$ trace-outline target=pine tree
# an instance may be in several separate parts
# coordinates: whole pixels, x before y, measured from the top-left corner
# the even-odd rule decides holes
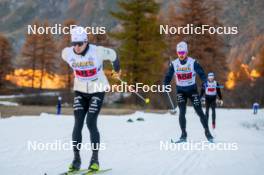
[[[4,86],[6,82],[5,79],[6,75],[10,73],[12,70],[12,64],[11,60],[12,56],[12,48],[10,43],[6,37],[2,34],[0,34],[0,87],[2,87]]]
[[[163,18],[162,16],[163,25],[167,25],[171,27],[175,26],[178,20],[176,10],[176,3],[171,0],[170,0],[168,4],[168,9],[165,10],[167,11],[162,12]],[[165,39],[167,46],[167,51],[166,56],[169,57],[175,57],[176,51],[176,45],[179,40],[178,37],[173,34],[169,33],[165,35]]]
[[[160,5],[153,0],[146,1],[136,0],[130,0],[126,1],[119,1],[118,5],[122,10],[118,12],[111,12],[112,16],[120,21],[122,26],[122,30],[111,34],[112,37],[122,42],[118,50],[121,60],[121,64],[123,71],[124,76],[129,83],[134,83],[139,82],[147,84],[151,84],[156,82],[160,80],[162,72],[160,70],[164,61],[163,53],[165,48],[165,44],[159,32],[158,16]]]

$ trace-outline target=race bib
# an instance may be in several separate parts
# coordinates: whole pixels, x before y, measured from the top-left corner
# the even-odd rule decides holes
[[[215,92],[216,90],[216,88],[208,88],[208,92]]]
[[[75,70],[75,72],[76,76],[83,77],[91,77],[97,74],[97,69],[95,68],[88,70]]]
[[[181,86],[185,87],[186,86],[190,86],[195,84],[195,76],[196,74],[194,70],[194,64],[195,60],[190,57],[188,57],[186,62],[183,66],[180,62],[179,59],[174,60],[172,63],[174,68],[176,81],[177,86]]]
[[[217,82],[215,81],[211,82],[212,83],[208,82],[207,81],[206,89],[205,93],[207,94],[205,95],[213,95],[213,96],[217,94],[216,89],[217,86]]]
[[[176,75],[179,81],[184,81],[193,79],[192,78],[192,72],[188,72],[190,73],[176,73]]]

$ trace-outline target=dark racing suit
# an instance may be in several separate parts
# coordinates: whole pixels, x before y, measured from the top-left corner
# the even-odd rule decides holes
[[[211,87],[209,86],[210,82],[207,81],[203,86],[202,85],[200,97],[203,97],[204,93],[205,95],[205,100],[206,110],[206,114],[207,124],[209,120],[209,110],[211,106],[212,112],[212,121],[213,127],[215,127],[216,115],[215,109],[216,107],[216,103],[217,95],[221,101],[222,100],[222,96],[219,83],[217,82],[215,82],[215,86],[217,87]]]
[[[202,109],[202,108],[199,95],[197,90],[197,86],[195,82],[195,75],[197,73],[204,83],[206,80],[206,76],[202,68],[198,63],[198,62],[193,59],[189,57],[181,61],[181,60],[178,59],[174,60],[170,65],[165,77],[164,81],[164,85],[168,85],[175,74],[176,82],[177,100],[180,113],[179,116],[179,122],[182,133],[182,134],[181,138],[185,138],[187,137],[186,126],[186,120],[185,116],[186,112],[187,99],[190,99],[194,108],[196,112],[200,118],[200,121],[205,131],[206,135],[207,138],[212,137],[209,130],[208,125],[206,121],[206,117]],[[188,61],[189,59],[193,60],[192,63]],[[188,86],[188,81],[190,82],[189,84]],[[180,82],[182,81],[183,83]]]

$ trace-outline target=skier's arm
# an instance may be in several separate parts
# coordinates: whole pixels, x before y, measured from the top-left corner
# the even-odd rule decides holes
[[[170,82],[174,74],[174,69],[172,63],[170,63],[169,67],[166,74],[164,79],[163,84],[166,85],[170,84]]]
[[[200,96],[200,98],[202,98],[205,92],[205,88],[204,84],[202,84]]]
[[[102,60],[108,60],[112,62],[113,68],[115,72],[119,72],[120,70],[120,62],[118,57],[116,53],[113,49],[102,47],[104,46],[98,46],[97,48],[97,52],[99,56]]]
[[[217,94],[220,100],[222,100],[222,96],[221,91],[219,86],[220,86],[218,82],[217,85]]]
[[[204,85],[206,81],[207,80],[206,75],[203,69],[197,61],[195,61],[194,64],[194,69],[197,74],[198,74],[201,79],[203,83]]]

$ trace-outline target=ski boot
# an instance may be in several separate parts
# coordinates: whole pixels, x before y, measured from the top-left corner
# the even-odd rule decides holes
[[[207,139],[209,142],[213,142],[213,138],[214,139],[209,130],[206,130],[205,133],[205,135]]]
[[[79,152],[74,152],[74,158],[68,169],[69,174],[70,173],[72,172],[79,171],[80,170],[81,162],[81,160]]]
[[[92,171],[92,172],[96,171],[94,172],[99,171],[99,165],[98,156],[98,152],[95,153],[93,153],[90,163],[90,164],[88,168],[88,170]]]
[[[181,135],[181,136],[178,141],[174,142],[176,143],[180,143],[188,141],[187,140],[187,132],[185,131],[183,131]]]

